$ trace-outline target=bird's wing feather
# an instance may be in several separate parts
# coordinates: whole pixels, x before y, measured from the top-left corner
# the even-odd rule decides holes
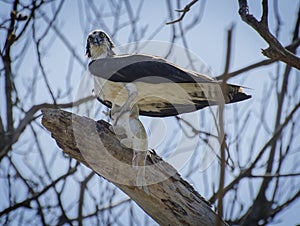
[[[214,82],[214,80],[207,76],[194,73],[196,72],[189,71],[176,65],[171,63],[164,59],[157,57],[147,55],[139,54],[132,55],[116,56],[115,57],[99,59],[92,61],[89,65],[89,69],[91,73],[95,76],[99,77],[115,82],[131,82],[138,81],[155,84],[160,83],[197,83]]]

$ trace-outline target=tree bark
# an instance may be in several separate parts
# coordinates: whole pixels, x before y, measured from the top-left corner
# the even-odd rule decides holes
[[[170,165],[162,160],[154,151],[147,157],[145,175],[148,192],[135,186],[137,171],[132,165],[132,150],[122,147],[119,141],[114,134],[110,131],[108,122],[102,121],[96,122],[86,117],[82,117],[62,110],[44,109],[43,114],[42,123],[51,133],[60,148],[71,157],[86,165],[99,175],[105,178],[117,186],[130,197],[149,215],[160,225],[214,225],[220,220],[209,204],[189,183],[182,179],[178,172]],[[227,224],[222,221],[222,226]]]

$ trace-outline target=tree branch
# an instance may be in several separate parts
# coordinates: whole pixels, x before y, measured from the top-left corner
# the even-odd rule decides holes
[[[182,13],[180,17],[177,19],[166,23],[167,25],[174,24],[181,21],[182,19],[183,21],[183,19],[186,14],[195,3],[199,1],[198,0],[194,0],[192,1],[188,4],[186,5],[184,9],[178,10],[175,11]]]
[[[17,209],[21,207],[25,207],[32,208],[30,204],[31,204],[32,201],[37,199],[40,197],[50,189],[52,189],[56,184],[62,180],[67,178],[70,175],[76,172],[77,170],[76,166],[75,168],[70,168],[68,172],[62,175],[43,188],[41,191],[37,192],[31,197],[21,202],[19,202],[5,209],[0,212],[0,216],[2,216],[6,214],[8,214],[12,211]]]
[[[220,80],[227,79],[227,80],[241,74],[246,72],[260,67],[269,65],[278,61],[279,60],[273,59],[267,59],[249,65],[240,69],[237,70],[226,74],[224,73],[220,75],[215,77],[215,79]],[[300,44],[300,39],[296,39],[294,42],[284,48],[292,52],[294,52],[296,49]]]
[[[215,225],[218,218],[217,214],[213,211],[207,201],[197,193],[191,185],[183,179],[174,168],[164,161],[154,152],[147,157],[146,172],[145,176],[147,183],[148,193],[141,189],[135,186],[135,179],[137,175],[137,171],[132,166],[132,150],[122,147],[114,134],[109,129],[109,124],[103,121],[96,122],[91,119],[60,110],[44,109],[43,112],[42,124],[48,129],[60,148],[69,155],[90,168],[95,172],[113,183],[128,195],[158,223],[161,225]],[[223,221],[221,225],[226,225]]]
[[[224,188],[224,192],[225,194],[235,186],[240,181],[244,178],[247,177],[251,177],[252,175],[252,171],[257,163],[260,161],[263,155],[269,146],[270,147],[277,140],[279,136],[281,136],[283,131],[289,123],[291,119],[292,119],[294,115],[300,108],[300,101],[290,112],[287,116],[284,121],[276,130],[273,135],[265,144],[261,149],[258,154],[248,168],[243,170],[240,174],[236,177]],[[217,192],[217,193],[212,196],[209,200],[211,202],[215,202],[218,196],[220,191]]]
[[[28,124],[32,122],[32,121],[37,118],[34,116],[36,112],[44,108],[68,108],[77,106],[81,104],[92,100],[96,98],[93,96],[89,96],[78,100],[74,102],[65,103],[61,104],[54,104],[44,103],[32,106],[25,114],[23,118],[19,123],[19,124],[12,134],[5,135],[4,133],[3,138],[4,141],[8,140],[7,142],[3,142],[0,146],[0,161],[1,161],[3,157],[7,154],[13,144],[16,143]],[[9,136],[9,139],[8,139],[4,136]],[[1,138],[1,133],[0,136]]]
[[[269,30],[267,18],[268,16],[268,0],[263,0],[262,4],[263,11],[262,16],[259,22],[253,15],[249,13],[249,8],[246,0],[238,0],[239,4],[239,13],[243,21],[252,27],[270,46],[266,49],[262,50],[263,55],[271,59],[275,60],[279,60],[291,66],[300,70],[300,58],[282,46],[280,42],[276,38]]]

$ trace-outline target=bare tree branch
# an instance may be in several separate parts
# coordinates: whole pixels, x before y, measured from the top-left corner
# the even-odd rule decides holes
[[[33,196],[21,202],[15,204],[4,210],[0,212],[0,216],[7,214],[12,211],[17,209],[21,207],[26,207],[30,208],[30,205],[31,201],[35,200],[39,197],[45,193],[55,185],[63,179],[64,179],[75,172],[76,172],[77,169],[76,168],[70,169],[67,173],[62,175],[56,179],[51,182],[52,183],[44,187],[41,191],[37,192],[34,193]]]
[[[268,60],[264,60],[254,63],[242,68],[232,72],[226,73],[228,74],[222,73],[222,74],[215,77],[218,80],[229,79],[246,72],[260,67],[269,65],[273,63],[278,62],[278,59],[266,59]],[[289,45],[285,47],[287,49],[293,53],[300,44],[300,39],[297,39],[294,41]]]
[[[165,177],[164,181],[147,185],[148,191],[148,195],[145,191],[134,186],[134,178],[136,178],[136,171],[131,167],[124,167],[122,163],[115,164],[111,161],[112,157],[121,161],[125,164],[131,165],[132,155],[132,151],[128,149],[121,147],[119,141],[109,129],[109,124],[103,121],[97,122],[87,118],[78,116],[61,110],[42,110],[43,113],[42,124],[51,132],[52,136],[63,151],[92,169],[98,174],[110,180],[113,176],[117,178],[117,182],[111,181],[113,183],[127,194],[156,221],[162,225],[214,225],[219,217],[212,210],[209,204],[194,190],[192,186],[182,179],[176,170],[154,153],[147,159],[147,165],[151,165],[151,168],[147,168],[145,177],[150,181],[157,181],[157,177]],[[80,138],[76,137],[76,133],[81,134]],[[226,225],[224,222],[220,225]]]
[[[184,7],[184,9],[178,10],[175,11],[182,13],[180,17],[177,19],[166,23],[167,25],[174,24],[181,21],[185,16],[186,14],[195,3],[199,1],[197,0],[192,0],[191,2]]]
[[[248,177],[258,178],[262,178],[264,177],[269,178],[284,177],[291,177],[300,176],[300,173],[290,173],[286,174],[265,174],[261,175],[255,174],[257,175],[253,174]]]
[[[249,8],[246,0],[238,0],[239,4],[239,13],[243,21],[245,22],[258,32],[261,37],[269,44],[268,48],[261,51],[267,57],[274,60],[279,60],[296,68],[300,70],[300,58],[282,46],[282,44],[277,40],[275,36],[273,36],[269,30],[268,24],[267,19],[268,21],[268,0],[262,0],[263,6],[263,11],[261,20],[259,21],[252,15],[249,12]]]
[[[265,152],[269,146],[270,147],[277,140],[279,136],[281,136],[283,131],[290,122],[290,121],[294,115],[298,110],[300,107],[300,101],[292,110],[285,119],[283,123],[279,126],[277,128],[275,132],[271,138],[267,141],[258,154],[255,159],[248,168],[243,170],[236,178],[223,189],[225,193],[232,189],[242,179],[246,177],[251,177],[251,172],[254,167],[262,157]],[[212,196],[208,201],[213,202],[217,199],[219,190],[217,193]]]
[[[79,199],[78,212],[78,225],[81,226],[83,225],[83,210],[84,196],[86,188],[88,183],[92,178],[95,174],[96,173],[92,172],[81,182],[80,191]]]
[[[81,104],[89,101],[95,99],[95,97],[94,96],[90,96],[81,99],[77,101],[68,103],[60,104],[53,104],[45,103],[37,105],[32,106],[31,109],[26,112],[24,117],[19,123],[13,134],[5,134],[2,136],[9,136],[10,138],[11,139],[7,139],[3,138],[4,142],[6,140],[10,141],[6,143],[1,144],[3,145],[1,149],[0,150],[0,161],[7,153],[10,149],[13,144],[17,142],[20,136],[28,124],[29,124],[37,117],[34,117],[35,113],[40,110],[44,108],[68,108],[77,106]]]
[[[219,183],[218,192],[219,190],[217,208],[220,218],[222,218],[224,213],[223,199],[224,197],[224,190],[226,171],[226,147],[227,147],[225,134],[224,121],[225,114],[224,107],[224,102],[223,102],[219,104],[219,141],[221,149],[220,152],[220,168],[219,179]],[[224,70],[224,74],[227,74],[229,70],[231,59],[232,39],[233,25],[227,32],[227,47],[225,65]],[[225,92],[227,79],[223,79],[221,86],[222,92]],[[221,225],[221,221],[217,221],[217,226]]]

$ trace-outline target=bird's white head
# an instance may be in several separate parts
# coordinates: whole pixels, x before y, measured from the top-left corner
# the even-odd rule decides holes
[[[86,53],[87,57],[92,59],[92,60],[109,57],[115,55],[114,50],[113,52],[114,45],[111,39],[106,33],[101,30],[95,30],[91,32],[90,32],[87,38],[86,51]]]

